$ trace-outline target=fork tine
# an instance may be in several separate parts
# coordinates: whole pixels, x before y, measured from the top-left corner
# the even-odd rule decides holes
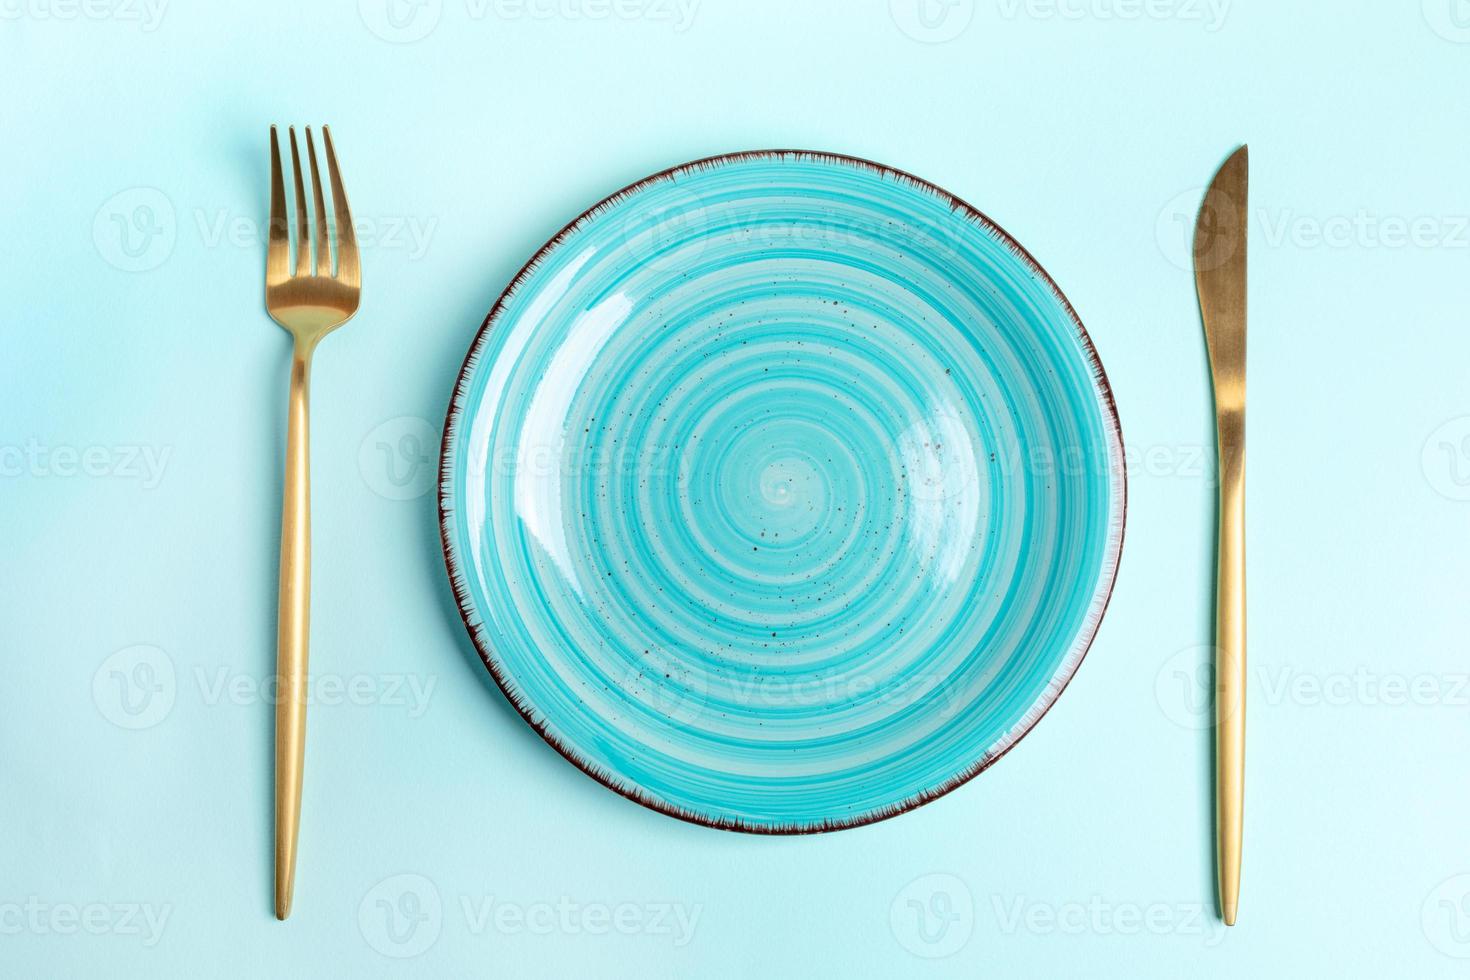
[[[289,129],[294,181],[294,195],[297,230],[297,250],[293,274],[297,276],[305,275],[306,264],[311,252],[311,237],[307,220],[303,178],[294,126]]]
[[[337,236],[338,279],[353,287],[360,285],[360,269],[357,245],[346,192],[340,174],[329,126],[323,125],[323,132],[328,171],[332,190]]]
[[[331,277],[331,260],[327,222],[321,178],[310,126],[305,129],[312,179],[313,199],[317,240],[315,275],[322,277]]]
[[[288,276],[289,242],[282,167],[277,129],[273,124],[270,128],[271,179],[270,200],[270,215],[267,266],[267,282],[279,282]]]

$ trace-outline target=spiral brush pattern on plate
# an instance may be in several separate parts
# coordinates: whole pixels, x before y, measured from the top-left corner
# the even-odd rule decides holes
[[[712,158],[656,175],[600,203],[545,246],[503,294],[474,342],[453,397],[444,440],[440,512],[446,557],[464,619],[487,666],[520,713],[562,754],[612,789],[673,816],[726,828],[771,834],[861,825],[909,809],[961,784],[1008,750],[1058,697],[1091,643],[1111,589],[1122,541],[1125,488],[1121,438],[1111,394],[1091,344],[1067,301],[1026,251],[970,206],[918,178],[864,161],[826,154],[774,151]]]

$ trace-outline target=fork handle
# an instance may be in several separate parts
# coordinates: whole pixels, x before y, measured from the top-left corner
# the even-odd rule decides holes
[[[1245,488],[1244,415],[1220,419],[1218,551],[1216,629],[1216,777],[1217,861],[1221,914],[1226,925],[1235,925],[1238,907],[1242,853],[1244,796],[1246,691],[1246,612],[1244,492]]]
[[[275,761],[275,915],[284,921],[290,913],[293,897],[304,761],[309,632],[310,547],[309,379],[312,350],[298,340],[293,355],[289,394],[280,563]]]

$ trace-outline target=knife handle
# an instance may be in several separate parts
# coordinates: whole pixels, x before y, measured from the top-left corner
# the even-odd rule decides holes
[[[1244,491],[1245,485],[1244,412],[1223,414],[1219,421],[1219,497],[1216,632],[1216,797],[1217,865],[1221,914],[1226,925],[1234,926],[1238,907],[1242,846],[1245,750],[1246,636],[1245,536]]]

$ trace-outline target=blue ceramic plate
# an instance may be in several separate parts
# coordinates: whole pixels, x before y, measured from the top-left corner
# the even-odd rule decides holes
[[[513,280],[477,335],[455,389],[444,438],[440,513],[447,563],[464,620],[490,672],[526,720],[560,753],[610,788],[669,815],[724,828],[770,833],[828,830],[870,822],[910,809],[965,782],[1010,749],[1055,701],[1088,649],[1110,594],[1123,535],[1125,485],[1119,424],[1101,365],[1070,304],[1026,251],[978,211],[925,181],[862,160],[805,152],[760,152],[706,159],[646,179],[601,202],[551,240]]]

